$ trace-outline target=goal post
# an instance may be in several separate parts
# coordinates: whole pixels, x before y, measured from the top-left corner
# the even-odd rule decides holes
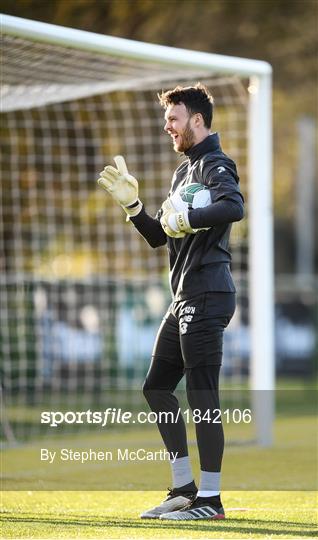
[[[255,412],[260,419],[256,424],[258,430],[257,439],[264,446],[272,444],[272,426],[274,414],[275,365],[274,340],[274,309],[273,222],[272,199],[272,118],[271,77],[267,74],[250,76],[249,123],[249,133],[248,137],[249,151],[249,195],[250,199],[249,228],[250,313],[251,324],[251,357],[250,380],[251,388],[256,390],[254,406]]]
[[[40,41],[94,52],[143,61],[155,62],[160,65],[171,66],[178,69],[182,67],[194,69],[201,68],[215,72],[235,74],[243,76],[270,76],[272,71],[270,64],[262,61],[183,49],[136,41],[117,37],[98,34],[81,30],[53,25],[2,14],[2,31],[12,35],[24,37],[33,41]]]
[[[42,393],[41,384],[52,368],[45,364],[43,343],[39,345],[35,332],[45,333],[52,323],[52,312],[46,307],[66,295],[75,315],[77,308],[73,295],[88,298],[80,312],[87,329],[85,345],[89,354],[98,356],[100,341],[94,303],[104,298],[103,311],[111,329],[103,346],[103,354],[111,355],[115,347],[122,347],[121,356],[128,357],[123,343],[129,308],[130,280],[123,297],[123,287],[115,286],[112,280],[120,276],[124,282],[134,276],[141,293],[148,274],[156,277],[147,293],[153,306],[162,306],[156,287],[160,281],[165,261],[162,255],[148,255],[146,247],[127,230],[128,224],[118,226],[117,247],[113,256],[107,251],[114,240],[114,224],[106,230],[100,220],[119,221],[119,212],[106,202],[106,215],[102,216],[102,205],[92,192],[90,175],[97,174],[104,161],[120,151],[125,152],[130,167],[148,181],[141,186],[147,207],[154,211],[169,184],[167,179],[176,163],[176,158],[161,136],[159,113],[152,101],[156,92],[177,83],[200,80],[207,83],[216,95],[217,128],[228,144],[224,150],[242,165],[248,209],[247,247],[240,233],[234,247],[240,259],[233,270],[240,283],[247,283],[250,341],[250,387],[257,397],[255,408],[258,420],[258,441],[265,446],[271,444],[275,385],[274,324],[272,183],[271,66],[263,61],[232,57],[145,43],[1,15],[1,28],[3,47],[3,82],[1,92],[1,110],[5,121],[3,150],[10,149],[3,171],[5,182],[2,197],[4,222],[9,236],[0,238],[3,245],[13,244],[7,250],[14,263],[1,269],[1,286],[6,299],[1,308],[3,323],[1,340],[5,388],[11,384],[12,353],[19,367],[14,376],[15,388],[28,386],[27,378],[33,375],[27,363],[27,338],[38,342],[33,352],[42,366],[41,376],[35,373],[36,384]],[[33,301],[37,313],[46,313],[46,319],[35,314],[37,330],[24,326],[16,328],[9,311]],[[67,320],[54,322],[55,338],[66,334],[78,344],[70,347],[69,356],[81,357],[80,343],[85,337],[76,325],[67,326]],[[89,268],[80,283],[75,283],[76,263],[83,256],[73,247],[77,240],[91,252]],[[44,285],[44,252],[48,260],[52,254],[52,272]],[[103,263],[112,277],[99,295]],[[124,300],[128,308],[115,316],[112,311],[111,295],[119,306]],[[135,252],[144,263],[127,261],[123,246],[129,241],[129,258]],[[26,209],[19,190],[27,190],[30,204]],[[240,253],[247,249],[249,262],[242,262]],[[103,248],[109,256],[108,261],[97,253]],[[28,283],[27,292],[18,288],[25,279]],[[113,364],[107,367],[108,375],[116,371]],[[44,347],[57,347],[47,339]],[[94,391],[93,374],[88,389]],[[81,203],[78,209],[74,208],[75,197]],[[13,302],[10,291],[13,286],[16,292]],[[123,375],[116,372],[117,381],[123,381]],[[9,227],[5,220],[17,218]],[[42,173],[45,181],[41,184],[38,178]],[[49,208],[50,200],[57,204]],[[32,262],[27,259],[32,250]],[[23,146],[23,132],[27,135]]]

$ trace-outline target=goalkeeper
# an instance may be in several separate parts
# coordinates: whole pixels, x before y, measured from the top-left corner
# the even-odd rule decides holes
[[[193,87],[177,87],[160,95],[159,100],[165,111],[165,131],[172,139],[174,150],[187,156],[173,175],[170,191],[155,218],[148,215],[138,196],[138,181],[128,172],[123,156],[115,157],[116,167],[106,166],[98,181],[123,208],[131,222],[153,248],[167,244],[170,268],[170,283],[173,299],[159,329],[154,347],[151,364],[143,388],[144,394],[153,412],[172,411],[176,419],[179,405],[174,391],[182,377],[186,378],[187,399],[192,410],[203,416],[208,410],[213,420],[213,410],[219,408],[219,375],[222,359],[223,333],[235,311],[235,289],[230,270],[231,258],[228,247],[231,223],[243,219],[243,198],[239,189],[239,180],[234,162],[222,152],[218,135],[210,132],[213,112],[213,98],[206,88],[199,83]],[[189,459],[185,424],[180,414],[177,423],[157,424],[168,452],[177,452],[177,459],[171,464],[173,485],[164,501],[156,507],[144,512],[140,517],[175,520],[223,519],[225,516],[220,497],[220,478],[224,441],[222,424],[202,420],[195,424],[201,471],[199,487],[195,484]],[[181,187],[191,183],[201,183],[209,189],[212,203],[205,207],[186,210],[174,207],[170,197],[175,201]]]

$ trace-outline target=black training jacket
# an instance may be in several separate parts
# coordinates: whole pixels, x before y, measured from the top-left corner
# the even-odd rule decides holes
[[[132,222],[151,247],[158,247],[167,243],[169,258],[170,274],[170,284],[174,301],[192,298],[204,292],[235,292],[235,288],[230,271],[231,256],[228,248],[231,223],[242,219],[244,199],[239,189],[239,180],[235,163],[222,152],[217,132],[206,137],[201,143],[184,152],[188,159],[182,162],[173,175],[169,196],[173,193],[177,186],[197,182],[209,186],[212,204],[204,208],[193,209],[189,211],[189,221],[192,228],[211,227],[209,230],[201,231],[194,234],[186,234],[184,238],[171,238],[164,233],[160,223],[161,209],[154,218],[147,214],[144,207],[136,217],[131,218]]]

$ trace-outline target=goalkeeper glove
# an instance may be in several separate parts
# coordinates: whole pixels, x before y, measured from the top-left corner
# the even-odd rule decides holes
[[[186,233],[187,234],[194,234],[199,231],[204,230],[208,230],[208,228],[203,228],[195,229],[191,227],[189,220],[189,215],[188,211],[177,212],[170,200],[169,197],[162,205],[163,214],[160,220],[162,227],[167,235],[171,237],[178,238],[184,237]]]
[[[162,215],[160,221],[163,229],[167,235],[173,238],[181,238],[185,236],[185,231],[181,231],[177,223],[177,218],[178,214],[183,214],[183,212],[177,213],[175,208],[171,202],[169,198],[165,200],[162,206]]]
[[[133,176],[129,174],[124,157],[119,155],[114,157],[114,160],[117,168],[110,166],[106,166],[100,174],[100,177],[97,182],[101,186],[109,193],[118,204],[122,206],[127,215],[127,222],[131,216],[132,217],[138,215],[142,208],[142,204],[138,197],[138,181]]]

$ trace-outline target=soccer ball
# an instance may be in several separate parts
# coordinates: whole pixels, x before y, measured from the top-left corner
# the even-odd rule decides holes
[[[200,208],[205,207],[211,204],[211,198],[209,189],[204,185],[200,183],[192,183],[177,188],[175,192],[171,195],[170,199],[173,205],[177,212],[187,211],[191,209]]]

